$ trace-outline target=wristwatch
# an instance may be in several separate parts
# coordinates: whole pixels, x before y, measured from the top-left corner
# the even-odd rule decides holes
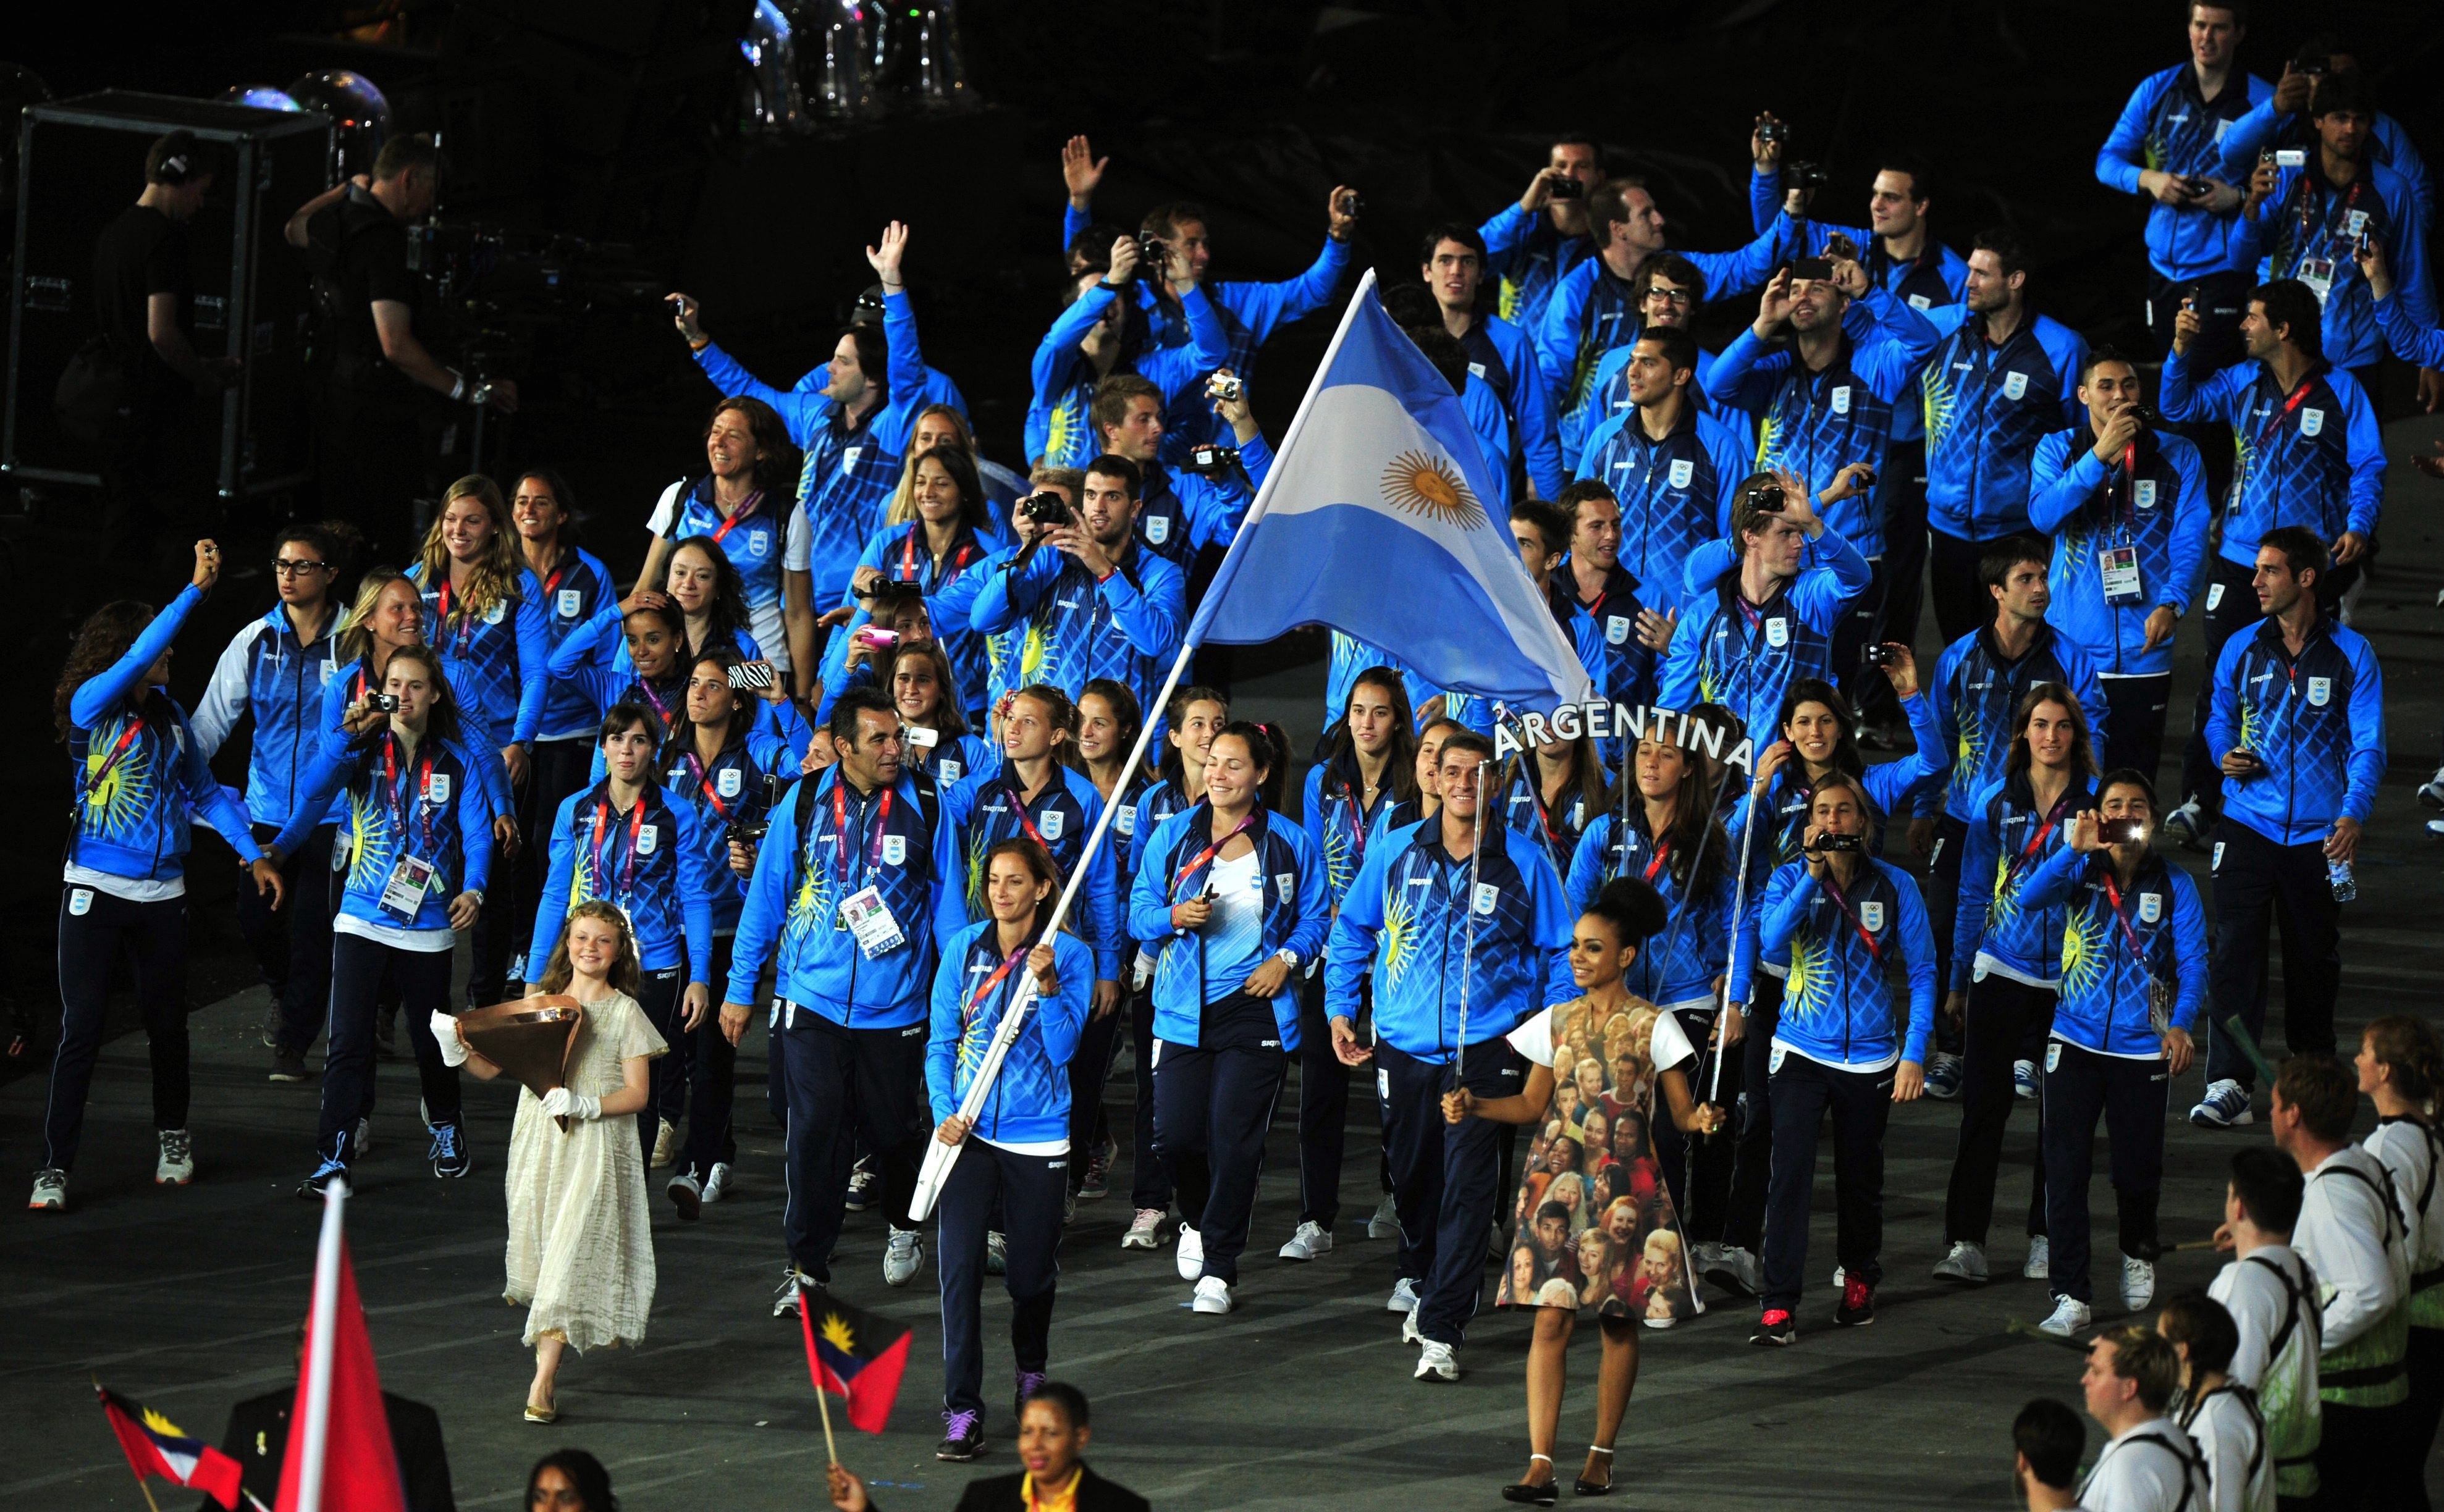
[[[1287,947],[1284,947],[1275,952],[1274,957],[1294,970],[1300,964],[1296,953]]]

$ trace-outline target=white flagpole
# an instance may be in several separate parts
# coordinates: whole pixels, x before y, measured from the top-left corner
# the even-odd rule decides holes
[[[997,1024],[992,1041],[958,1110],[958,1116],[971,1121],[977,1116],[1036,996],[1033,973],[1022,971],[1020,983]],[[1327,374],[1376,276],[1371,267],[1363,273],[1305,394],[1276,452],[1277,458],[1288,455],[1301,434]],[[1184,675],[1199,642],[1190,636],[1184,641],[1147,713],[1114,790],[1120,791],[1141,765],[1162,710]],[[908,1218],[921,1224],[930,1214],[965,1144],[948,1145],[929,1136]],[[1065,885],[1044,934],[1056,933],[1069,913],[1089,865],[1107,834],[1118,805],[1105,803]],[[1278,464],[1271,469],[1232,541],[1233,553],[1267,511],[1282,473]]]
[[[1750,869],[1750,848],[1758,822],[1758,804],[1761,794],[1751,781],[1735,885],[1733,909],[1731,917],[1726,978],[1715,1034],[1715,1054],[1707,1101],[1718,1102],[1722,1064],[1731,1048],[1725,1040],[1731,1005],[1730,966],[1735,962],[1740,944],[1739,936]],[[1751,961],[1752,972],[1760,963]],[[1760,1089],[1746,1089],[1753,1096]]]
[[[343,1214],[349,1189],[344,1178],[334,1177],[325,1185],[324,1220],[318,1245],[310,1327],[311,1342],[306,1366],[308,1386],[300,1459],[299,1497],[295,1512],[321,1512],[329,1420],[331,1378],[339,1278],[343,1232]]]

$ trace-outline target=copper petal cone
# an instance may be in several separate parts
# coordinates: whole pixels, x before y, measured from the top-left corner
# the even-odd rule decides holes
[[[584,1012],[578,1001],[567,994],[544,994],[467,1011],[455,1016],[460,1035],[469,1048],[498,1066],[541,1098],[552,1089],[565,1086],[568,1062]],[[569,1127],[566,1116],[556,1119],[564,1133]]]

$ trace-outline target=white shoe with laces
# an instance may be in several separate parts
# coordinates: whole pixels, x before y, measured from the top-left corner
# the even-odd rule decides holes
[[[887,1284],[895,1287],[905,1286],[921,1267],[923,1253],[921,1236],[917,1231],[891,1228],[883,1266],[883,1275]]]
[[[65,1209],[67,1194],[67,1174],[64,1170],[46,1169],[36,1173],[28,1205],[29,1209],[37,1211],[60,1211]]]
[[[1461,1374],[1453,1348],[1447,1344],[1429,1339],[1421,1342],[1419,1358],[1414,1374],[1414,1379],[1431,1382],[1456,1382]]]
[[[157,1164],[156,1182],[159,1185],[185,1185],[191,1182],[194,1173],[192,1140],[186,1130],[158,1130],[158,1159]]]
[[[648,1169],[657,1170],[670,1168],[676,1161],[678,1148],[677,1130],[670,1120],[663,1119],[659,1121]]]
[[[1367,1222],[1366,1232],[1370,1240],[1398,1240],[1400,1234],[1395,1201],[1388,1192],[1380,1200],[1378,1207]]]
[[[1331,1234],[1316,1223],[1309,1221],[1301,1224],[1293,1237],[1279,1249],[1278,1258],[1286,1261],[1305,1262],[1314,1260],[1331,1252],[1333,1242]]]
[[[1176,1250],[1176,1261],[1181,1279],[1194,1282],[1202,1277],[1203,1260],[1201,1238],[1197,1230],[1183,1223],[1179,1226]]]
[[[1423,1343],[1423,1337],[1418,1329],[1416,1311],[1413,1310],[1403,1315],[1403,1321],[1400,1330],[1400,1341],[1405,1345],[1416,1345]]]
[[[1983,1284],[1989,1280],[1989,1268],[1982,1245],[1972,1242],[1962,1240],[1953,1242],[1945,1257],[1935,1265],[1933,1273],[1936,1278]]]
[[[2151,1304],[2156,1293],[2156,1272],[2154,1263],[2124,1255],[2122,1262],[2122,1293],[2126,1307],[2133,1312],[2143,1310]]]
[[[2053,1313],[2037,1325],[2040,1331],[2054,1337],[2067,1338],[2092,1323],[2092,1311],[2089,1305],[2068,1297],[2059,1297]]]
[[[732,1179],[732,1168],[730,1162],[714,1162],[703,1186],[701,1201],[708,1205],[720,1201],[727,1194]]]
[[[1159,1248],[1159,1231],[1166,1213],[1160,1208],[1136,1209],[1132,1220],[1120,1242],[1120,1247],[1149,1250]]]
[[[2035,1235],[2030,1237],[2022,1274],[2025,1279],[2037,1280],[2049,1280],[2049,1241],[2046,1235]]]
[[[1217,1277],[1204,1277],[1196,1282],[1192,1306],[1193,1313],[1207,1315],[1226,1315],[1231,1311],[1233,1306],[1230,1283]]]
[[[1418,1305],[1417,1282],[1414,1279],[1404,1277],[1398,1281],[1385,1305],[1388,1311],[1413,1313]]]

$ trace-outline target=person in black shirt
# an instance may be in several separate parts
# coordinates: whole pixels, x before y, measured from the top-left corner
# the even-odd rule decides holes
[[[203,206],[214,179],[192,133],[176,130],[154,142],[146,158],[146,185],[140,196],[102,230],[94,249],[93,284],[102,364],[120,380],[120,400],[102,429],[105,526],[115,547],[139,548],[164,515],[176,512],[181,493],[190,494],[201,452],[194,395],[220,388],[236,365],[229,360],[202,360],[192,344],[194,277],[185,226]]]
[[[375,541],[403,547],[412,528],[411,501],[425,489],[430,454],[422,435],[436,396],[454,402],[484,403],[504,414],[516,410],[516,385],[506,378],[481,384],[436,360],[418,335],[422,282],[408,265],[408,224],[432,213],[441,161],[431,138],[397,137],[385,144],[370,172],[324,193],[301,207],[285,225],[284,238],[307,255],[319,322],[318,360],[325,363],[320,434],[322,481],[327,508],[356,523]]]

